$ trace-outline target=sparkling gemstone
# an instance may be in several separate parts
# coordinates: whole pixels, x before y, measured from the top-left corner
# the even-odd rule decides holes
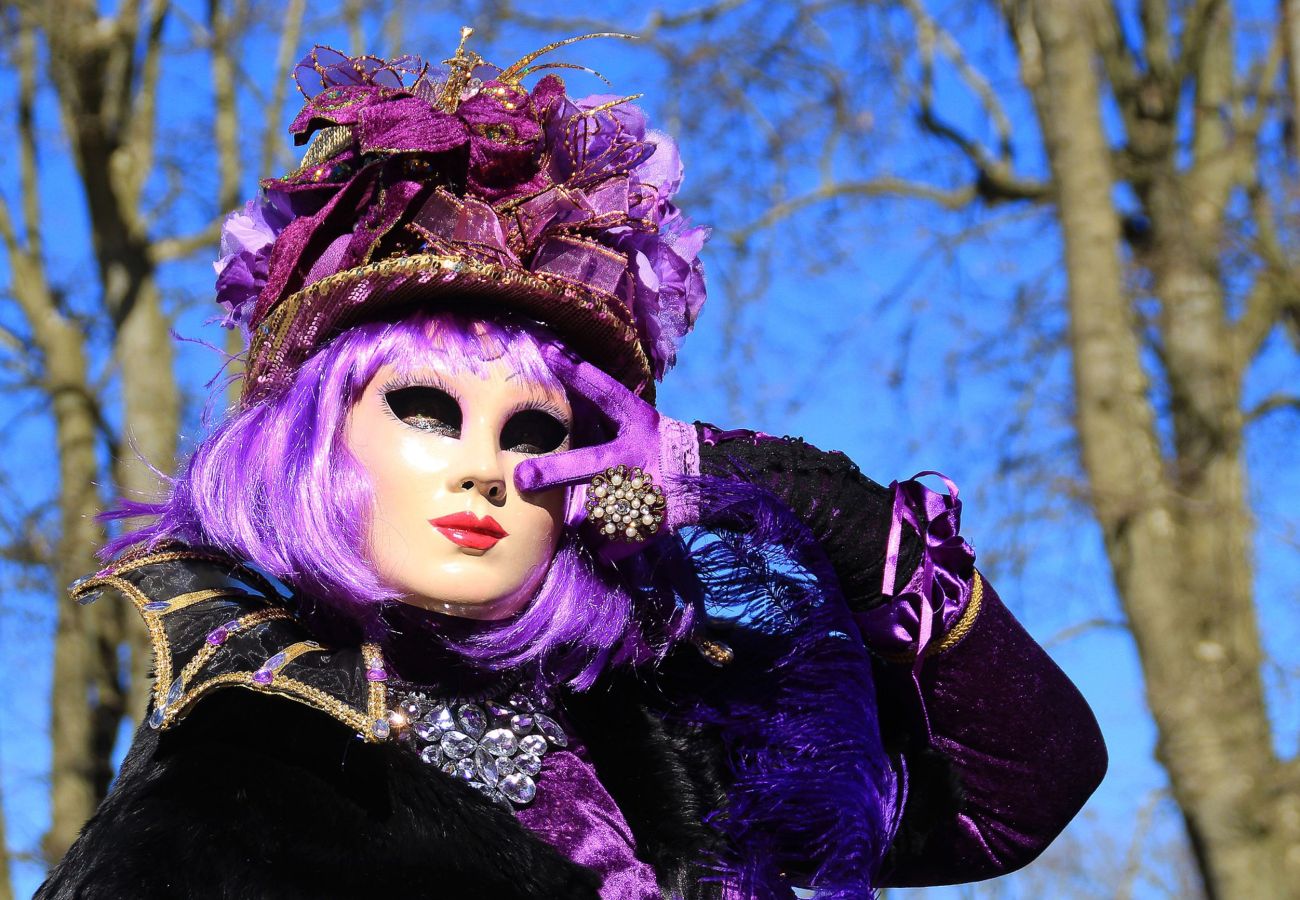
[[[512,762],[518,770],[524,774],[531,776],[535,776],[541,771],[541,761],[539,757],[531,753],[524,752],[512,758]]]
[[[515,735],[509,729],[499,728],[487,732],[482,739],[482,746],[495,756],[506,756],[512,753],[517,749],[518,745]]]
[[[218,646],[224,643],[229,636],[228,630],[224,627],[220,627],[210,632],[206,638],[206,643],[214,646]]]
[[[371,729],[375,736],[381,739],[385,739],[389,736],[391,728],[390,724],[386,718],[376,718],[372,724]]]
[[[483,707],[491,718],[494,727],[506,727],[510,719],[515,713],[515,709],[507,705],[490,700],[484,702]]]
[[[270,684],[274,678],[274,673],[267,669],[263,668],[255,671],[252,676],[252,679],[255,683],[263,685]]]
[[[616,512],[621,516],[627,514],[631,508],[630,504],[626,500],[621,500],[616,503],[614,507]]]
[[[442,751],[450,758],[459,760],[470,755],[475,750],[475,741],[467,735],[461,732],[453,730],[442,735],[441,742]]]
[[[457,720],[462,730],[471,737],[477,739],[482,736],[487,727],[487,716],[479,707],[473,704],[464,704],[457,710]]]
[[[275,654],[263,664],[263,668],[268,669],[275,669],[286,663],[285,653],[281,652]]]
[[[425,716],[425,720],[432,724],[441,732],[449,732],[455,730],[456,726],[455,718],[451,710],[444,704],[439,703]]]
[[[92,580],[96,576],[92,575],[85,575],[73,580],[68,586],[67,590],[71,592],[75,591],[83,585]]]
[[[385,670],[381,668],[373,668],[367,670],[366,675],[367,681],[372,682],[383,682],[387,680],[387,674]]]
[[[432,724],[426,721],[418,721],[412,725],[412,730],[422,739],[426,741],[436,742],[440,740],[442,733],[439,729]]]
[[[517,710],[528,711],[528,712],[535,711],[538,707],[535,699],[522,692],[515,692],[510,696],[509,701]]]
[[[174,680],[170,686],[163,704],[165,706],[170,706],[180,700],[184,690],[184,684],[182,679],[179,677]]]
[[[509,724],[512,731],[518,735],[525,735],[531,731],[534,724],[534,720],[532,715],[526,713],[522,713],[511,717]]]
[[[454,776],[456,772],[455,762],[446,762],[440,768],[445,774]]]
[[[77,604],[85,606],[93,603],[102,597],[103,593],[102,590],[94,589],[84,593],[77,598]]]
[[[441,759],[441,754],[438,746],[433,744],[425,746],[420,752],[421,759],[426,763],[433,765],[438,765]]]
[[[529,754],[540,757],[546,753],[548,749],[548,745],[546,739],[541,735],[537,734],[533,734],[521,738],[519,742],[519,747],[525,754]]]
[[[552,718],[539,712],[535,717],[537,727],[550,741],[560,747],[568,747],[568,739],[562,727]]]
[[[408,696],[400,701],[396,708],[409,719],[414,720],[418,719],[422,714],[423,710],[421,703],[416,699]]]
[[[161,728],[165,715],[164,711],[160,708],[155,708],[151,713],[148,720],[150,726],[155,729]]]
[[[536,794],[536,784],[530,776],[520,773],[514,773],[501,780],[499,787],[500,791],[511,801],[518,804],[526,804],[532,801]]]
[[[144,604],[143,609],[147,611],[164,611],[170,608],[170,603],[167,601],[152,601]]]
[[[475,752],[473,757],[476,768],[481,774],[481,779],[490,784],[495,784],[499,780],[495,764],[496,757],[492,756],[486,749],[479,747]]]
[[[476,774],[476,767],[471,759],[466,758],[458,760],[454,763],[452,774],[457,777],[467,781],[475,778]]]

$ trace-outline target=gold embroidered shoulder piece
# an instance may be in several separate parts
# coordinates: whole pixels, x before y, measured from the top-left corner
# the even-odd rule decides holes
[[[202,696],[227,686],[284,696],[328,713],[370,742],[384,741],[390,734],[386,689],[387,674],[378,645],[369,644],[348,648],[333,648],[317,643],[286,606],[288,600],[271,581],[249,567],[221,556],[183,548],[161,550],[125,559],[73,584],[71,596],[80,603],[90,603],[106,589],[114,589],[131,601],[145,622],[154,655],[155,681],[148,723],[155,729],[166,730],[181,720]]]

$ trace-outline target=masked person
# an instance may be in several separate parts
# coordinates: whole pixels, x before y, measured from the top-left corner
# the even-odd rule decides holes
[[[241,403],[191,455],[158,504],[124,502],[113,515],[153,518],[105,548],[106,567],[73,586],[82,603],[112,588],[142,614],[156,654],[153,701],[108,797],[38,893],[39,898],[214,897],[773,898],[804,885],[824,897],[868,897],[877,886],[950,883],[992,877],[1026,864],[1053,840],[1101,780],[1106,754],[1094,718],[1076,689],[1004,609],[960,535],[956,487],[939,494],[915,479],[882,487],[846,459],[797,440],[670,420],[654,409],[654,391],[703,305],[702,228],[689,226],[672,201],[683,177],[674,143],[623,98],[570,99],[553,73],[525,86],[540,52],[502,70],[464,47],[443,68],[314,50],[295,72],[307,102],[290,129],[308,148],[302,163],[225,224],[217,297],[250,340]]]

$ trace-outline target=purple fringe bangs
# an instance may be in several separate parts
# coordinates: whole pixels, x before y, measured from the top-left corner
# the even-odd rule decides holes
[[[822,553],[804,525],[771,495],[743,479],[701,479],[700,494],[707,502],[701,529],[687,546],[707,594],[706,612],[734,638],[735,659],[685,715],[688,721],[718,728],[726,738],[734,778],[726,808],[713,824],[725,833],[736,856],[721,861],[718,869],[728,897],[789,900],[791,884],[816,889],[818,900],[858,900],[873,896],[872,884],[890,841],[898,785],[881,742],[870,658]]]
[[[484,319],[445,309],[415,312],[399,320],[367,322],[342,333],[302,365],[293,383],[277,395],[235,412],[199,444],[157,503],[123,499],[102,517],[108,521],[152,517],[154,521],[112,539],[100,553],[107,561],[132,546],[175,540],[252,562],[309,600],[303,610],[336,631],[349,626],[370,639],[383,641],[387,627],[380,612],[398,600],[367,558],[366,545],[373,498],[367,474],[344,445],[347,414],[380,368],[391,364],[404,374],[432,364],[446,371],[481,374],[497,359],[543,388],[562,389],[543,359],[539,345],[555,339],[540,326],[516,318]],[[630,593],[621,573],[595,562],[575,533],[567,535],[534,600],[517,617],[456,637],[454,649],[493,667],[530,666],[551,683],[566,682],[578,689],[589,687],[603,670],[624,660],[652,658],[671,636],[647,634],[638,624],[643,621],[674,622],[676,632],[688,627],[688,619],[671,615],[677,601],[664,591]],[[433,614],[423,624],[436,632],[443,618]]]

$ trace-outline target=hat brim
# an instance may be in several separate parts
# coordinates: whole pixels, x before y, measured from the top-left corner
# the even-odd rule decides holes
[[[280,302],[252,334],[241,403],[248,407],[290,383],[297,368],[329,339],[349,327],[407,307],[416,307],[435,300],[473,306],[482,304],[485,311],[503,309],[530,317],[555,331],[568,348],[605,371],[649,402],[654,402],[654,383],[649,362],[621,298],[557,276],[462,256],[420,254],[383,260],[330,275],[301,289]]]

